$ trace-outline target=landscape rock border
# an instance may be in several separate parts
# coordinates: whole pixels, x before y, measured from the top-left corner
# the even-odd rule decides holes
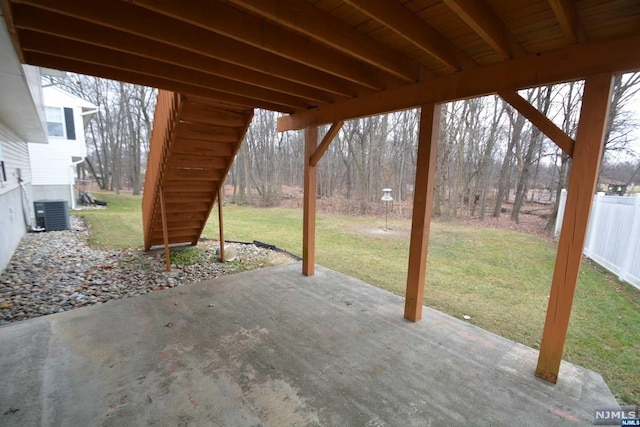
[[[215,254],[219,242],[207,240],[198,244],[198,254],[193,263],[172,266],[172,272],[166,272],[164,251],[143,252],[140,248],[117,250],[104,250],[90,247],[88,225],[83,219],[71,216],[71,230],[31,233],[24,236],[8,265],[0,276],[0,325],[86,306],[144,294],[260,267],[296,261],[281,252],[251,244],[229,243],[237,250],[238,256],[234,262],[219,263]]]

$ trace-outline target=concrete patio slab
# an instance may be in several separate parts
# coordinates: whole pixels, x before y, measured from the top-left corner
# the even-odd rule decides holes
[[[498,425],[521,426],[591,425],[595,406],[616,406],[616,401],[599,374],[563,362],[557,386],[533,377],[538,352],[426,307],[423,321],[415,324],[402,319],[404,298],[319,266],[314,277],[302,277],[298,262],[225,277],[196,284],[22,322],[0,328],[0,425],[7,426],[202,426],[291,426],[298,425],[361,426]]]

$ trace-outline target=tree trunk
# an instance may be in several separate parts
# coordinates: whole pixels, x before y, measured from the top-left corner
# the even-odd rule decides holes
[[[561,167],[560,167],[558,183],[556,191],[556,197],[554,205],[553,210],[547,222],[545,227],[546,231],[551,233],[554,231],[558,213],[560,201],[560,194],[562,189],[566,188],[567,184],[567,179],[569,175],[570,165],[570,160],[568,155],[564,153],[561,153]]]
[[[516,118],[510,117],[512,124],[511,134],[500,171],[498,189],[492,216],[495,218],[499,218],[502,208],[502,204],[509,187],[509,172],[514,148],[521,135],[525,122],[525,118],[518,114]],[[506,107],[509,109],[512,107]]]

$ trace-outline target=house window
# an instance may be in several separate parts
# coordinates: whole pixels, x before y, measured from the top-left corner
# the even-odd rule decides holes
[[[73,108],[45,107],[45,113],[47,125],[47,135],[53,137],[62,137],[71,140],[76,140],[73,113]]]
[[[45,107],[45,113],[47,125],[47,132],[48,136],[57,137],[64,137],[64,126],[62,110],[56,107]]]

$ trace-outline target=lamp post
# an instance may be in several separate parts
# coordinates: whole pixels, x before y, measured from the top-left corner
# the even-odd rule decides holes
[[[385,229],[383,230],[387,231],[388,227],[388,203],[393,200],[391,193],[392,189],[388,188],[386,188],[381,191],[383,191],[383,195],[381,199],[381,201],[385,202]]]

